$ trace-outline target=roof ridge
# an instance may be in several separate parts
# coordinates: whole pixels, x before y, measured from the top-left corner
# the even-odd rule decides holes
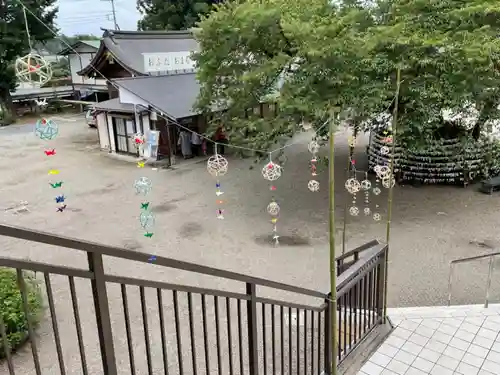
[[[112,79],[112,81],[122,81],[137,80],[141,79],[160,78],[176,76],[192,75],[196,75],[196,72],[184,72],[182,73],[172,74],[152,75],[144,75],[132,77],[128,77],[118,78]]]
[[[142,31],[133,31],[113,30],[109,30],[105,29],[104,31],[103,38],[122,39],[141,39],[145,38],[149,39],[154,38],[159,38],[171,39],[178,38],[184,36],[193,37],[193,30],[164,30]]]

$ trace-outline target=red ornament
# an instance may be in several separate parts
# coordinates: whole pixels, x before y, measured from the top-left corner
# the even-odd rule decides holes
[[[267,169],[272,169],[273,168],[273,164],[274,163],[270,162],[267,167],[269,168]]]
[[[355,160],[351,160],[351,164],[354,165],[356,164],[356,161]]]
[[[271,191],[275,191],[276,189],[276,188],[273,184],[270,188]]]
[[[46,119],[42,119],[41,122],[44,126],[46,123]]]

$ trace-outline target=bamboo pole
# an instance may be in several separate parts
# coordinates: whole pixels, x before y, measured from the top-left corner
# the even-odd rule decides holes
[[[384,276],[385,274],[384,287],[384,303],[383,318],[385,323],[387,315],[387,306],[388,284],[388,264],[389,246],[391,226],[392,214],[393,192],[394,171],[396,139],[398,116],[399,97],[401,80],[401,69],[398,67],[397,74],[397,82],[395,99],[393,111],[392,126],[392,139],[390,165],[390,176],[388,198],[388,209],[386,225],[386,243],[388,247],[388,250],[385,257],[385,269]]]
[[[331,348],[332,352],[331,357],[331,375],[337,375],[337,346],[338,344],[336,338],[337,324],[337,318],[336,313],[337,309],[336,284],[336,269],[335,236],[335,202],[334,195],[335,191],[334,186],[335,179],[334,172],[334,144],[335,138],[334,138],[337,116],[340,110],[340,109],[336,107],[332,111],[330,119],[329,136],[329,230],[330,264],[330,270],[331,308],[330,313],[331,327]]]

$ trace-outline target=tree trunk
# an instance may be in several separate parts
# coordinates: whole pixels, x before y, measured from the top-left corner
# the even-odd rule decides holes
[[[15,109],[13,103],[12,97],[9,91],[5,92],[3,92],[0,98],[1,117],[3,125],[9,125],[14,122],[17,117]]]

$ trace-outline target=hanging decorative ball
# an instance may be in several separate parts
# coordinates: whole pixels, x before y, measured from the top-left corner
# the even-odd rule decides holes
[[[374,187],[372,191],[374,195],[380,195],[381,193],[381,189],[377,187]]]
[[[365,207],[363,211],[365,216],[367,216],[371,214],[371,209],[369,207]]]
[[[278,215],[280,211],[280,207],[277,203],[273,201],[274,202],[269,203],[267,207],[267,212],[271,215],[276,216]]]
[[[356,179],[355,178],[351,178],[346,181],[345,186],[348,192],[352,194],[354,194],[360,191],[361,187],[361,186],[360,182]]]
[[[382,146],[380,149],[380,154],[383,155],[387,155],[391,152],[390,151],[389,147],[385,146]]]
[[[317,141],[313,140],[308,144],[308,149],[311,154],[317,154],[319,152],[320,146]]]
[[[352,148],[354,148],[356,145],[356,138],[353,136],[349,136],[348,139],[348,145]]]
[[[366,191],[370,190],[371,186],[371,182],[368,180],[363,180],[361,183],[361,188]]]
[[[21,81],[36,84],[41,86],[49,81],[52,77],[52,69],[50,63],[45,60],[41,55],[30,53],[22,57],[17,58],[15,64],[15,70],[17,78]]]
[[[215,177],[222,176],[226,174],[228,170],[228,161],[223,156],[219,154],[215,154],[208,159],[207,164],[207,169],[210,174]]]
[[[262,168],[262,175],[266,180],[273,181],[277,180],[281,175],[282,171],[282,169],[280,165],[274,163],[271,161]]]
[[[359,212],[359,211],[358,207],[354,206],[353,206],[349,208],[349,212],[351,216],[358,216]]]
[[[145,211],[141,212],[139,219],[142,228],[146,229],[147,230],[151,229],[154,225],[155,221],[155,218],[152,212],[148,210],[149,211]]]
[[[395,179],[391,176],[387,176],[382,179],[382,183],[383,187],[387,188],[387,189],[391,188],[395,186]]]
[[[137,194],[147,195],[152,189],[152,183],[150,179],[146,177],[141,177],[135,181],[134,186],[135,189]]]
[[[319,185],[320,185],[318,181],[314,180],[310,180],[308,183],[308,189],[313,192],[315,192],[319,191]]]
[[[380,221],[382,217],[381,216],[379,213],[374,213],[373,218],[374,221]]]
[[[48,120],[44,118],[37,120],[36,124],[35,125],[35,135],[37,135],[40,139],[45,140],[51,140],[57,137],[58,133],[58,127],[57,123],[52,120]]]
[[[374,170],[379,178],[382,179],[390,174],[390,168],[387,166],[376,165],[378,166],[374,167]]]

